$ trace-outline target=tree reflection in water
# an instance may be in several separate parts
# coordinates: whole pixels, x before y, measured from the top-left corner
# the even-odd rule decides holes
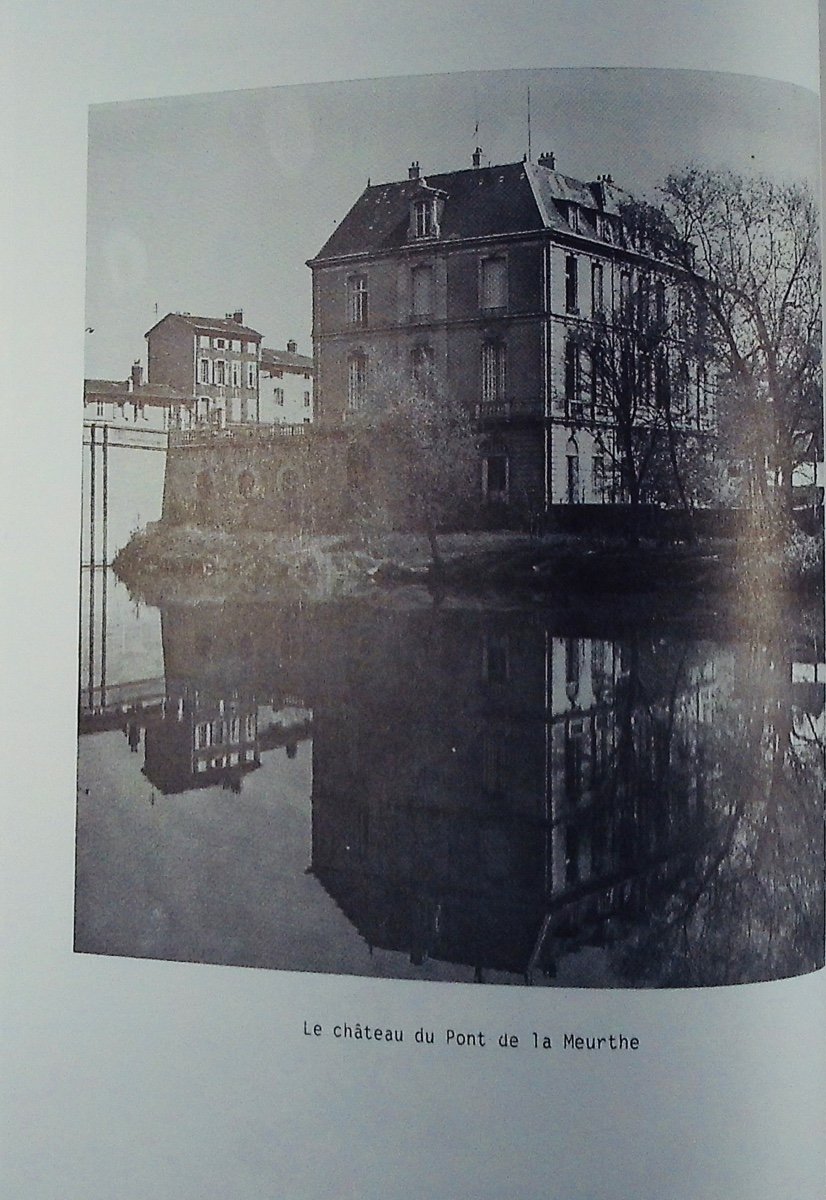
[[[354,603],[304,610],[177,607],[163,613],[163,644],[168,696],[164,709],[146,720],[144,772],[167,794],[215,781],[237,793],[273,749],[312,736],[312,823],[310,871],[370,948],[403,953],[409,973],[432,959],[462,968],[478,981],[637,986],[704,986],[785,977],[823,966],[823,873],[824,710],[822,685],[794,682],[794,663],[822,661],[822,640],[806,635],[800,620],[775,623],[785,634],[719,642],[659,627],[636,632],[534,610],[498,612],[426,606],[395,609]],[[303,715],[292,733],[263,716],[290,705]],[[235,721],[240,732],[234,758],[220,739]],[[304,970],[322,969],[308,948]],[[281,966],[262,950],[259,965]]]

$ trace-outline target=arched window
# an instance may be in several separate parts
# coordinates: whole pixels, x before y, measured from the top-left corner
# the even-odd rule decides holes
[[[567,442],[566,453],[566,496],[568,504],[576,504],[581,502],[580,481],[580,467],[578,446],[576,440],[572,438]]]

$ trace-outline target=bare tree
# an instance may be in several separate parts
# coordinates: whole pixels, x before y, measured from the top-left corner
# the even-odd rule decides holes
[[[644,502],[679,506],[690,512],[698,489],[696,477],[711,413],[706,404],[702,365],[709,352],[702,324],[687,321],[679,299],[682,273],[677,265],[658,261],[651,249],[675,238],[661,210],[634,200],[623,207],[623,227],[626,244],[642,256],[620,275],[620,294],[606,311],[596,314],[592,323],[572,334],[567,365],[571,369],[571,352],[582,363],[587,403],[581,407],[580,422],[596,430],[601,450],[611,466],[619,496],[630,504],[632,539],[639,540],[639,511]]]
[[[779,184],[768,179],[746,179],[730,173],[691,168],[668,178],[663,189],[665,218],[658,232],[660,252],[679,267],[692,287],[701,313],[708,315],[710,333],[738,407],[737,426],[743,432],[741,454],[748,465],[750,489],[756,508],[786,528],[793,505],[794,470],[810,457],[822,440],[821,387],[821,275],[819,221],[816,204],[805,184]]]
[[[436,382],[432,366],[428,361],[404,377],[401,371],[386,368],[375,373],[361,409],[349,419],[350,452],[371,459],[369,502],[374,514],[384,513],[395,525],[401,524],[427,535],[434,572],[442,572],[443,562],[438,543],[438,530],[464,516],[479,494],[479,436],[469,411]]]

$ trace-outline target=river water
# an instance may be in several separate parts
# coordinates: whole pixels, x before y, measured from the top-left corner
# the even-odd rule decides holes
[[[83,952],[373,976],[490,983],[607,987],[709,986],[785,977],[824,965],[824,694],[814,669],[823,659],[822,623],[804,613],[787,614],[769,630],[746,634],[707,620],[621,618],[572,603],[552,608],[432,599],[413,590],[327,605],[206,603],[152,607],[133,600],[107,569],[83,572],[79,704],[76,949]]]

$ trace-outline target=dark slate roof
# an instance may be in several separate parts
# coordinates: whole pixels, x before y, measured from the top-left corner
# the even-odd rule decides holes
[[[218,318],[206,316],[197,316],[186,313],[169,313],[154,325],[144,336],[148,336],[156,329],[165,322],[172,321],[183,323],[191,328],[193,332],[216,335],[224,335],[231,338],[260,341],[262,336],[259,332],[252,328],[236,322],[231,318]]]
[[[588,214],[600,211],[617,215],[623,191],[612,184],[584,183],[534,162],[524,162],[482,167],[367,187],[317,255],[315,262],[329,258],[390,250],[408,244],[410,204],[418,192],[434,188],[445,194],[439,241],[551,229],[572,232],[567,217],[569,203],[585,210],[582,233],[595,238],[595,224],[588,221]]]
[[[314,364],[312,357],[293,352],[262,347],[261,352],[261,370],[265,372],[272,369],[285,369],[304,373],[308,372],[312,373]]]
[[[143,384],[136,388],[129,388],[130,380],[117,380],[85,379],[84,384],[84,401],[89,403],[92,399],[107,398],[121,402],[137,402],[150,405],[163,405],[171,402],[176,403],[192,402],[193,397],[164,384]]]

